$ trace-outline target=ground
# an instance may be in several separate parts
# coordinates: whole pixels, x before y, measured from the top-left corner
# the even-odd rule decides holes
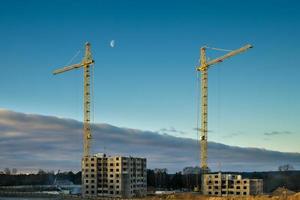
[[[286,196],[286,195],[275,196],[267,195],[252,196],[234,197],[212,197],[200,195],[193,194],[189,193],[190,194],[176,194],[172,195],[158,196],[148,197],[145,199],[150,200],[166,200],[170,199],[175,200],[300,200],[300,193],[298,193],[291,195]]]

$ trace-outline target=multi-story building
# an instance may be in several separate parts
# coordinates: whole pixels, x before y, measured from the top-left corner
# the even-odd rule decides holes
[[[226,196],[235,195],[255,195],[262,194],[263,192],[263,180],[261,179],[249,179],[245,178],[243,179],[241,175],[227,174],[217,173],[213,173],[215,174],[204,174],[203,176],[202,187],[202,191],[204,195]]]
[[[125,157],[119,156],[108,156],[99,153],[92,156],[82,158],[82,192],[83,196],[95,196],[112,197],[125,198],[137,196],[145,196],[147,191],[147,182],[146,159],[144,158]]]

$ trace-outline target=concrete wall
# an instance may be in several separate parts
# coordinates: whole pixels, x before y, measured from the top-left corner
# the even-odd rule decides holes
[[[230,196],[234,195],[241,196],[253,195],[262,194],[263,192],[263,180],[259,179],[244,179],[239,175],[225,174],[219,173],[215,173],[213,174],[207,174],[203,175],[202,187],[202,191],[204,195],[225,196]]]
[[[97,158],[95,157],[84,157],[82,160],[82,187],[82,194],[85,196],[93,196],[97,195]]]
[[[120,198],[122,197],[145,196],[147,192],[147,183],[146,158],[140,158],[126,157],[118,156],[108,157],[104,154],[97,154],[94,156],[82,158],[82,194],[87,197],[90,196],[118,197]]]

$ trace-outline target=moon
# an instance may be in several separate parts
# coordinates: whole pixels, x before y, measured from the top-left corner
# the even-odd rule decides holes
[[[111,40],[110,43],[110,45],[112,48],[115,47],[115,40]]]

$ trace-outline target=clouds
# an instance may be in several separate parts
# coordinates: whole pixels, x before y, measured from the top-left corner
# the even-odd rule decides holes
[[[287,135],[294,134],[292,132],[288,131],[271,131],[273,132],[268,132],[264,133],[265,136],[269,136],[282,135]]]
[[[6,110],[0,110],[0,168],[9,167],[15,167],[21,169],[31,170],[41,168],[45,169],[80,170],[80,161],[82,153],[82,123],[75,120],[55,117],[20,113]],[[148,167],[152,168],[156,167],[167,168],[172,172],[179,170],[186,166],[192,166],[199,165],[199,144],[196,140],[172,136],[166,133],[162,134],[153,132],[127,128],[122,128],[106,124],[95,124],[92,126],[93,132],[92,149],[94,153],[106,151],[106,153],[113,155],[117,154],[146,157],[148,161]],[[285,153],[254,148],[247,148],[235,147],[217,143],[209,142],[209,166],[214,169],[218,169],[218,164],[220,161],[222,170],[239,171],[245,171],[276,170],[279,165],[288,163],[293,165],[296,170],[300,168],[300,153]]]
[[[173,133],[182,135],[186,134],[186,132],[181,130],[178,130],[173,127],[169,127],[171,128],[162,128],[157,132],[164,133]]]
[[[242,132],[239,131],[239,132],[228,134],[224,136],[221,137],[224,138],[228,138],[226,139],[231,138],[232,138],[240,136],[244,133]]]

